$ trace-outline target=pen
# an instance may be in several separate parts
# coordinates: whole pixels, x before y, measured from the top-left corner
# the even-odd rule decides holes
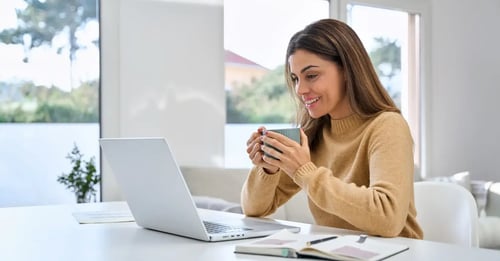
[[[360,243],[364,243],[366,241],[367,237],[368,236],[363,234],[359,236],[359,239],[355,242]]]
[[[328,237],[320,239],[310,241],[306,243],[308,246],[319,243],[327,241],[334,239],[338,238],[336,237],[338,236],[330,236],[332,237]]]

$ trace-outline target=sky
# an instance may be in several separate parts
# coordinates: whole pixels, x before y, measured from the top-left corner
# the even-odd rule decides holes
[[[273,69],[277,66],[283,64],[285,60],[286,47],[289,39],[295,32],[301,30],[308,24],[319,19],[328,17],[329,13],[328,1],[318,0],[313,1],[309,0],[275,0],[271,1],[267,0],[224,0],[224,47],[269,69]]]
[[[75,72],[72,77],[70,71],[70,64],[67,51],[57,55],[56,50],[46,46],[42,48],[32,49],[29,53],[29,62],[24,64],[23,59],[25,56],[24,47],[20,45],[7,45],[0,42],[0,81],[11,81],[32,80],[35,84],[49,86],[54,85],[64,90],[68,91],[73,87],[78,87],[80,82],[90,80],[97,79],[99,75],[99,49],[94,45],[89,44],[88,49],[77,53],[77,58],[74,64]],[[0,4],[0,30],[17,27],[17,18],[15,12],[15,8],[23,8],[25,5],[23,0],[2,0]],[[98,36],[98,22],[93,23],[89,23],[81,34],[81,40],[88,42]],[[68,41],[63,37],[56,37],[53,43],[64,43]]]
[[[309,23],[329,16],[328,2],[323,0],[224,0],[224,47],[269,69],[273,69],[284,63],[286,47],[289,39],[297,31],[302,29]],[[50,85],[55,85],[66,90],[72,88],[69,62],[67,53],[59,54],[54,50],[47,47],[43,49],[30,51],[30,63],[21,62],[25,54],[22,46],[0,44],[0,81],[31,79],[37,84]],[[401,33],[405,31],[405,13],[393,11],[380,13],[380,9],[361,7],[352,8],[351,18],[353,27],[360,36],[367,47],[371,48],[370,39],[381,33],[393,38],[407,37]],[[88,50],[78,52],[74,66],[77,72],[73,76],[73,86],[78,86],[79,82],[97,78],[99,74],[99,49],[90,44]],[[0,30],[11,27],[15,27],[17,22],[14,7],[24,7],[24,0],[2,0],[0,4]],[[90,40],[98,36],[98,23],[93,23],[88,25],[86,29],[82,34],[82,39]],[[67,41],[60,37],[58,41]]]
[[[368,50],[374,48],[372,38],[382,35],[392,39],[398,39],[402,44],[406,44],[408,22],[407,13],[399,11],[390,10],[361,6],[355,6],[351,8],[349,23],[360,37]]]
[[[329,10],[328,1],[320,0],[251,0],[224,0],[225,11],[224,16],[224,42],[225,48],[230,50],[270,69],[274,69],[275,67],[284,63],[286,49],[288,41],[293,34],[312,22],[329,16]],[[361,6],[356,6],[351,10],[352,25],[368,49],[374,47],[370,39],[381,34],[394,39],[405,38],[407,20],[406,13],[402,12]]]

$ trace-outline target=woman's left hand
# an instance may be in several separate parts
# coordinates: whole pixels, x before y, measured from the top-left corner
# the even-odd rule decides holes
[[[301,144],[281,134],[271,131],[267,131],[265,135],[262,136],[262,142],[271,146],[281,151],[281,153],[278,151],[266,145],[262,145],[262,151],[274,157],[267,156],[263,156],[263,160],[271,165],[277,166],[292,178],[297,169],[303,165],[311,161],[307,135],[300,129]]]

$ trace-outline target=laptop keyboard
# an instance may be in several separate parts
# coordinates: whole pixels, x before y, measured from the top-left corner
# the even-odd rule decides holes
[[[212,222],[207,221],[203,221],[203,222],[208,233],[213,234],[222,233],[235,232],[242,231],[246,231],[251,230],[250,228],[242,227],[238,227],[230,226]]]

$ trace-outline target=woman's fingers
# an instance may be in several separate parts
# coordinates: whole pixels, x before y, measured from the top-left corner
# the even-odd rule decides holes
[[[264,153],[264,157],[270,157],[275,159],[278,160],[280,159],[280,154],[282,153],[278,151],[272,147],[271,147],[267,144],[268,145],[264,144],[266,145],[261,145],[261,146],[260,150]]]
[[[278,133],[269,132],[261,138],[262,144],[261,149],[265,154],[263,155],[269,155],[263,157],[264,162],[278,167],[290,175],[291,175],[302,165],[310,161],[310,155],[307,136],[301,129],[300,133],[301,139],[301,144]]]

